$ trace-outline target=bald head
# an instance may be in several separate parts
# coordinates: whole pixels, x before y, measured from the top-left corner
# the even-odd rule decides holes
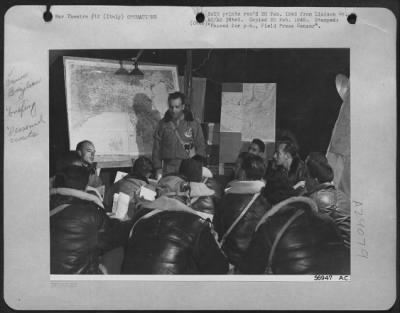
[[[93,143],[91,141],[85,140],[77,144],[76,151],[78,155],[81,159],[85,166],[91,165],[94,161],[95,153],[95,147]]]

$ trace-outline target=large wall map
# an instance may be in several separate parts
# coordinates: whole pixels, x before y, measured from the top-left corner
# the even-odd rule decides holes
[[[229,88],[223,88],[222,96],[221,117],[221,132],[241,132],[243,141],[249,141],[254,138],[258,138],[264,141],[275,141],[275,122],[276,100],[276,83],[245,83],[243,84],[230,84]]]
[[[277,83],[224,83],[222,87],[221,119],[220,130],[220,148],[219,161],[222,163],[230,163],[235,161],[239,152],[245,148],[245,144],[255,138],[260,139],[266,143],[275,141],[276,91],[277,87]]]
[[[140,79],[129,75],[115,75],[116,70],[120,67],[118,62],[110,60],[64,57],[65,76],[70,148],[73,149],[79,141],[86,139],[94,142],[97,155],[127,155],[134,156],[151,154],[155,127],[168,108],[167,99],[169,93],[179,90],[177,71],[176,66],[153,65],[140,65],[140,70],[144,73],[144,77]],[[124,64],[126,70],[131,70],[132,65]]]

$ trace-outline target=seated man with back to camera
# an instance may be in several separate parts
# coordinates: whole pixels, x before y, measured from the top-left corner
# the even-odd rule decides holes
[[[244,151],[240,152],[235,162],[232,173],[229,177],[227,186],[228,186],[233,182],[237,180],[238,180],[239,172],[240,171],[243,160],[244,159],[251,154],[247,151]]]
[[[106,215],[100,198],[96,195],[85,191],[89,180],[89,173],[87,169],[79,165],[68,165],[56,174],[54,185],[50,192],[50,236],[51,274],[97,274],[118,272],[118,268],[122,262],[122,250],[117,248],[123,246],[130,228],[125,228],[116,220],[112,220]]]
[[[202,182],[203,176],[202,178],[203,170],[202,163],[199,162],[192,158],[193,159],[187,159],[182,161],[179,171],[179,175],[187,180],[190,184],[191,189],[189,206],[199,212],[205,218],[209,218],[211,222],[213,217],[216,202],[214,190],[209,188],[206,183]]]
[[[265,173],[265,163],[261,157],[250,154],[246,154],[241,163],[241,167],[238,172],[238,180],[231,182],[226,190],[225,195],[216,209],[213,222],[216,232],[218,233],[219,241],[230,262],[233,266],[237,266],[239,263],[250,242],[255,227],[268,208],[269,204],[260,193],[266,184],[262,179]]]
[[[152,174],[153,170],[152,164],[151,160],[145,157],[140,157],[136,159],[131,170],[131,173],[127,175],[120,180],[114,183],[107,191],[104,198],[104,202],[106,210],[110,211],[113,205],[114,194],[118,194],[121,192],[127,194],[129,197],[128,217],[131,218],[135,215],[136,211],[136,206],[139,200],[139,196],[138,192],[142,186],[148,186],[149,182],[148,180]]]
[[[273,206],[262,218],[257,225],[251,243],[237,266],[241,274],[277,274],[281,275],[300,274],[349,274],[350,258],[349,251],[344,246],[340,238],[337,234],[335,224],[330,220],[321,215],[315,202],[308,198],[296,196],[296,192],[289,183],[288,177],[283,175],[275,177],[268,182],[264,191],[265,196]]]
[[[228,270],[228,264],[213,235],[210,222],[201,217],[197,211],[188,206],[190,199],[190,184],[182,178],[177,176],[166,176],[160,180],[157,188],[158,198],[152,202],[143,202],[142,207],[134,219],[136,220],[131,230],[121,274],[225,274]]]
[[[202,178],[201,182],[202,182],[209,188],[214,191],[213,199],[214,205],[214,207],[216,207],[223,196],[226,183],[226,177],[224,176],[220,176],[214,177],[213,173],[211,171],[207,166],[207,163],[206,158],[197,155],[192,158],[192,159],[197,161],[198,162],[202,165]]]
[[[71,165],[82,166],[83,166],[83,163],[76,151],[69,151],[63,155],[62,158],[58,159],[56,163],[56,167],[55,172],[57,173],[61,172],[64,168]],[[50,189],[54,187],[54,184],[56,176],[55,175],[51,177],[50,176],[50,181],[49,185]]]
[[[304,195],[311,197],[317,204],[321,213],[322,214],[326,214],[333,219],[346,247],[350,249],[350,238],[351,218],[350,201],[346,194],[339,190],[337,190],[333,183],[334,177],[333,170],[328,161],[325,155],[319,152],[313,152],[308,155],[305,162],[308,170],[309,178],[306,183],[308,192]]]

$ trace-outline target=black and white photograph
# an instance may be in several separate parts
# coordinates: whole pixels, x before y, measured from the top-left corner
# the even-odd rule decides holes
[[[248,274],[271,275],[350,275],[350,111],[349,49],[244,49],[148,50],[50,50],[50,210],[51,274],[120,274],[141,275],[150,274],[233,275]]]
[[[9,8],[4,19],[4,302],[13,310],[308,310],[387,310],[396,302],[396,125],[396,14],[386,8],[335,7],[193,6],[22,5]]]

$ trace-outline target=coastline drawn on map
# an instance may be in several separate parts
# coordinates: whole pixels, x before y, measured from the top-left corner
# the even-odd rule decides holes
[[[168,109],[168,94],[179,89],[177,70],[177,66],[155,65],[139,65],[144,75],[143,79],[128,75],[115,75],[115,71],[119,68],[119,61],[70,57],[64,57],[64,63],[69,135],[69,142],[71,150],[80,141],[86,139],[95,142],[97,155],[130,155],[134,156],[151,154],[153,142],[153,134],[158,122]]]
[[[221,132],[241,132],[243,141],[250,141],[254,138],[258,138],[264,141],[275,141],[275,125],[276,103],[276,83],[244,83],[240,90],[222,92],[221,119]]]

